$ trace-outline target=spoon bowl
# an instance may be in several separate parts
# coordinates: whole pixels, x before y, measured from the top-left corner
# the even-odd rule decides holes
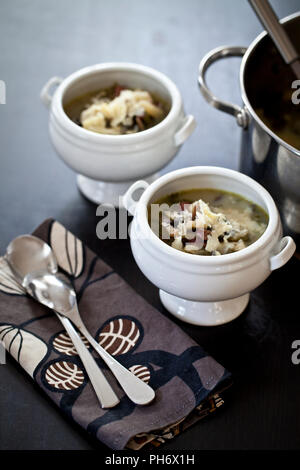
[[[31,274],[31,273],[24,277],[23,285],[31,296],[44,305],[65,316],[73,309],[76,304],[76,294],[70,283],[68,281],[66,277],[59,273],[53,274],[44,271]]]
[[[57,261],[49,245],[47,244],[37,237],[30,235],[22,235],[15,238],[7,247],[5,258],[14,274],[22,284],[27,274],[31,272],[31,274],[44,271],[54,274],[58,271]]]

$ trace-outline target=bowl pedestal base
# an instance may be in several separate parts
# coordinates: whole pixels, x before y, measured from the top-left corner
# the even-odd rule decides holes
[[[120,182],[108,182],[95,180],[79,174],[77,176],[77,185],[81,193],[88,199],[93,202],[97,204],[108,204],[112,206],[122,208],[122,203],[120,198],[128,189],[138,178],[136,180]],[[156,173],[146,178],[142,178],[150,184],[158,178],[160,174]]]
[[[217,326],[231,321],[238,317],[245,309],[249,301],[250,295],[248,293],[236,298],[223,301],[211,302],[203,302],[191,301],[174,296],[161,290],[159,292],[161,301],[167,310],[176,317],[185,322],[196,325],[205,326]]]

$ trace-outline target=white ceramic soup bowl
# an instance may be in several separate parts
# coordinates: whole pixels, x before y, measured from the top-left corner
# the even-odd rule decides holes
[[[291,237],[282,237],[282,228],[278,211],[270,194],[259,184],[250,178],[236,171],[218,167],[198,166],[178,170],[168,173],[149,185],[144,181],[137,181],[123,197],[123,204],[134,217],[131,228],[131,246],[134,258],[145,276],[160,289],[160,298],[166,309],[182,320],[193,324],[210,326],[229,322],[241,314],[248,304],[250,292],[258,286],[270,275],[272,271],[281,267],[290,259],[295,250],[295,243]],[[259,205],[268,213],[269,219],[268,225],[262,236],[253,244],[237,252],[219,256],[200,256],[176,250],[158,238],[149,226],[147,215],[147,207],[162,197],[178,191],[197,188],[215,188],[236,193]],[[133,199],[134,191],[142,188],[144,191],[138,202]]]
[[[63,79],[56,77],[51,78],[44,87],[41,93],[41,99],[46,106],[50,107],[49,128],[51,140],[58,154],[64,162],[78,174],[77,181],[80,189],[85,196],[96,203],[109,203],[118,205],[120,195],[124,193],[133,182],[140,178],[147,178],[149,182],[156,179],[158,171],[171,161],[185,141],[193,131],[195,127],[194,117],[190,115],[185,115],[181,95],[175,84],[165,75],[141,64],[119,63],[103,63],[84,68]],[[149,129],[135,134],[121,135],[104,135],[87,130],[74,123],[67,115],[64,110],[64,105],[88,92],[98,91],[102,88],[106,88],[116,83],[133,88],[139,88],[155,93],[170,104],[170,110],[168,114],[160,123]],[[50,94],[53,87],[57,87],[53,95]]]

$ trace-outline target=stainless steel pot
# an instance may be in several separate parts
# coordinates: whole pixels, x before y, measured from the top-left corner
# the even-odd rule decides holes
[[[240,160],[240,170],[258,181],[269,190],[276,202],[280,212],[285,233],[291,234],[295,239],[298,249],[300,248],[300,151],[284,141],[270,128],[263,122],[254,109],[253,104],[255,97],[255,84],[260,77],[258,77],[257,64],[265,64],[269,59],[267,50],[272,44],[268,35],[264,31],[252,43],[248,48],[242,47],[231,47],[223,46],[210,51],[202,60],[199,67],[199,85],[204,98],[214,107],[236,117],[237,124],[243,129],[242,134]],[[209,66],[220,59],[232,56],[241,56],[242,60],[240,71],[240,84],[243,107],[222,101],[215,97],[207,86],[205,78],[206,72]],[[281,21],[292,39],[296,47],[300,50],[300,12],[286,18]],[[298,106],[300,114],[300,103]]]

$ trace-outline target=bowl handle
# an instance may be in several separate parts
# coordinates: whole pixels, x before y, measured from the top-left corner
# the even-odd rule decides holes
[[[136,207],[139,201],[132,198],[132,194],[133,195],[135,191],[144,189],[145,191],[149,185],[150,184],[143,180],[139,180],[132,184],[127,191],[122,197],[122,201],[123,205],[128,212],[132,215],[134,216],[135,215]]]
[[[57,77],[53,77],[49,79],[42,89],[40,95],[41,100],[46,107],[49,108],[52,100],[52,95],[50,95],[50,89],[55,86],[58,86],[63,80],[63,78]]]
[[[175,141],[175,145],[178,146],[182,145],[188,138],[192,133],[194,130],[196,126],[196,122],[194,116],[190,115],[186,115],[184,119],[181,127],[176,133],[174,137]]]
[[[281,267],[289,261],[289,260],[293,255],[296,249],[296,245],[292,237],[288,236],[284,236],[280,241],[278,247],[279,245],[279,252],[271,257],[270,260],[270,267],[271,271],[275,270]]]
[[[199,67],[198,83],[202,94],[208,103],[212,105],[213,107],[236,117],[237,124],[243,128],[246,129],[248,125],[249,117],[248,113],[245,107],[241,107],[231,103],[220,100],[215,96],[213,94],[208,87],[205,78],[207,70],[211,64],[223,58],[230,57],[243,57],[247,49],[244,47],[221,46],[212,50],[205,55],[201,61]]]

